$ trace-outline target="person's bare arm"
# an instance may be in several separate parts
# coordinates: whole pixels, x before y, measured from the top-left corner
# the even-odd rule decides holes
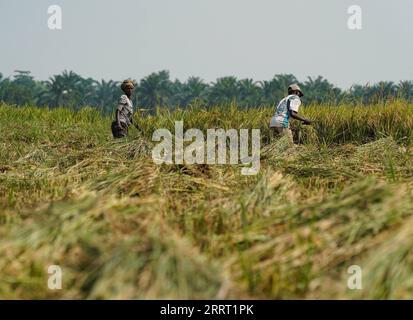
[[[313,122],[312,121],[300,116],[296,111],[289,110],[290,116],[295,119],[303,122],[303,124],[308,125],[309,125]]]

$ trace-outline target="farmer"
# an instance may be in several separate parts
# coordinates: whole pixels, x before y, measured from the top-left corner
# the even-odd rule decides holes
[[[124,137],[128,135],[128,128],[133,122],[132,118],[133,114],[133,107],[131,99],[132,94],[134,87],[134,83],[130,80],[125,80],[121,85],[121,89],[125,94],[121,96],[118,102],[115,121],[113,121],[111,126],[112,132],[114,138],[120,138]]]
[[[271,136],[287,136],[289,141],[289,142],[293,144],[293,135],[291,130],[289,124],[290,117],[297,120],[301,121],[305,125],[309,125],[313,122],[298,115],[298,111],[301,104],[300,98],[303,94],[300,88],[297,84],[293,84],[288,87],[288,96],[282,99],[277,106],[275,111],[275,115],[271,119],[270,124]]]

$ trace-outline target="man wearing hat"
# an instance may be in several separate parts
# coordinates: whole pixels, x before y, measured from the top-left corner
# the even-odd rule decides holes
[[[275,110],[275,115],[271,118],[270,125],[270,129],[273,134],[280,136],[287,136],[290,142],[293,143],[293,137],[292,132],[289,125],[290,118],[292,118],[301,121],[305,125],[310,125],[311,121],[300,116],[298,114],[299,107],[301,106],[301,102],[300,98],[303,94],[300,88],[297,84],[293,84],[288,87],[288,96],[281,100]]]
[[[125,80],[121,85],[121,89],[125,94],[120,97],[117,107],[116,112],[116,119],[112,123],[111,130],[112,128],[112,133],[114,138],[121,138],[127,136],[128,132],[128,128],[133,122],[132,118],[133,114],[133,107],[131,99],[132,94],[134,87],[134,83],[130,80]]]

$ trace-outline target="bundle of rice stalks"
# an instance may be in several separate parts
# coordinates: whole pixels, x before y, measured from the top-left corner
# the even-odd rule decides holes
[[[38,212],[5,235],[0,250],[3,254],[3,258],[0,262],[3,280],[0,286],[0,297],[5,298],[25,297],[36,298],[103,298],[110,299],[169,298],[182,299],[215,297],[220,298],[228,297],[230,286],[226,276],[222,273],[217,265],[208,261],[186,240],[180,238],[163,220],[160,214],[163,201],[155,197],[131,201],[126,199],[118,200],[111,197],[104,198],[86,194],[84,198],[74,201],[57,203],[46,210]],[[63,273],[63,290],[53,291],[48,289],[46,272],[49,265],[59,265]]]
[[[399,146],[392,137],[388,137],[373,142],[358,146],[351,158],[345,160],[343,164],[350,168],[367,174],[386,175],[390,181],[395,181],[400,175],[401,168],[405,167],[410,160],[404,148]]]
[[[357,262],[360,266],[362,270],[362,290],[357,292],[355,296],[359,298],[388,299],[412,299],[413,295],[413,219],[410,218],[405,220],[400,228],[393,231],[391,235],[372,252],[368,257]]]
[[[312,126],[303,125],[299,125],[295,131],[296,133],[296,139],[299,143],[306,144],[310,144],[317,145],[324,141],[323,136],[319,137],[319,134],[316,129]]]
[[[115,140],[108,143],[103,147],[108,151],[114,152],[125,155],[127,160],[136,160],[151,156],[151,151],[153,147],[153,144],[145,139],[139,136],[130,141],[119,140]]]
[[[295,145],[291,143],[287,136],[283,136],[273,140],[270,144],[264,146],[261,150],[260,155],[262,160],[277,161],[275,160],[284,159],[297,154],[297,149]]]
[[[388,154],[397,155],[400,149],[398,145],[395,140],[391,137],[386,137],[388,138],[383,138],[369,143],[358,146],[353,157],[361,162],[370,162],[379,160],[382,160],[384,155]]]
[[[134,163],[118,163],[119,167],[116,167],[85,184],[88,189],[102,192],[104,194],[117,194],[123,196],[130,196],[130,197],[153,193],[158,184],[160,179],[159,172],[159,167],[158,167],[149,161],[141,161]]]
[[[349,188],[340,194],[319,202],[313,203],[309,202],[301,206],[291,206],[280,211],[274,210],[270,218],[262,219],[251,225],[243,238],[259,239],[258,235],[263,235],[262,239],[234,257],[228,265],[236,278],[243,281],[251,293],[263,293],[267,296],[274,297],[290,297],[300,295],[308,291],[310,282],[318,276],[328,274],[347,261],[360,254],[377,244],[374,240],[379,233],[402,222],[404,218],[412,213],[411,198],[405,189],[390,187],[384,183],[373,180],[366,180]]]
[[[193,238],[194,243],[201,245],[202,249],[217,257],[230,256],[236,251],[238,246],[247,247],[249,243],[258,240],[268,239],[267,235],[249,232],[250,228],[264,217],[270,217],[275,210],[283,210],[296,201],[300,196],[299,190],[292,181],[278,172],[274,172],[270,170],[266,170],[253,182],[246,184],[242,192],[238,192],[226,193],[220,196],[212,196],[211,199],[207,199],[208,206],[207,207],[201,202],[189,210],[183,212],[186,216],[184,222],[186,226],[184,234]],[[228,247],[228,243],[236,243]]]

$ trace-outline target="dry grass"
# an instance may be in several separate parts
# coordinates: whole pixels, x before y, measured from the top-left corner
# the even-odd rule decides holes
[[[399,101],[387,106],[355,107],[311,106],[303,111],[317,121],[314,128],[296,127],[296,137],[302,144],[292,147],[283,139],[269,143],[267,124],[271,112],[270,108],[239,111],[234,107],[205,110],[194,107],[190,110],[160,111],[158,115],[137,120],[141,128],[140,132],[131,129],[130,138],[114,141],[110,135],[110,120],[87,108],[77,113],[63,109],[49,110],[0,106],[0,235],[1,269],[0,298],[140,298],[214,299],[252,298],[412,298],[412,208],[413,162],[411,145],[413,117],[412,106]],[[256,176],[241,176],[239,166],[177,165],[155,165],[151,158],[151,134],[155,129],[165,127],[173,130],[174,120],[184,120],[185,128],[262,128],[261,172]],[[347,289],[347,268],[353,264],[361,265],[363,272],[363,290],[357,293]],[[47,289],[47,267],[53,263],[63,268],[63,290],[54,291]]]

